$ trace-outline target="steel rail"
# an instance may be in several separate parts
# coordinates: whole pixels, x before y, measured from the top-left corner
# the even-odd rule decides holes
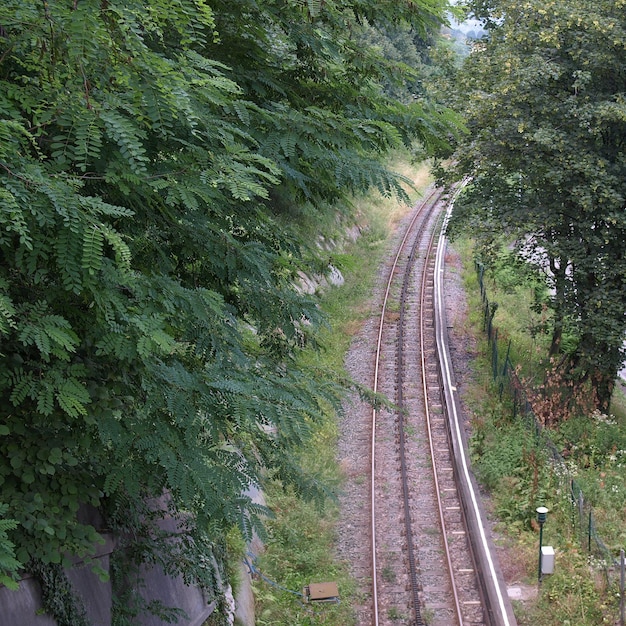
[[[455,463],[457,467],[463,504],[472,542],[474,557],[479,565],[482,591],[489,621],[493,626],[516,626],[516,622],[508,595],[503,589],[503,582],[497,566],[497,562],[492,553],[491,544],[484,523],[477,489],[470,473],[470,467],[461,427],[460,408],[447,341],[447,325],[445,321],[445,308],[443,288],[444,259],[446,244],[446,229],[453,207],[455,198],[463,187],[456,189],[455,195],[449,203],[440,234],[435,265],[435,273],[436,344],[445,397],[444,404],[452,437],[452,443]]]
[[[404,423],[404,400],[403,396],[404,374],[404,332],[406,305],[414,261],[420,245],[423,234],[435,205],[441,193],[439,194],[419,228],[412,245],[403,279],[400,300],[400,314],[398,323],[397,364],[396,404],[399,410],[398,424],[400,467],[404,514],[404,522],[407,540],[407,555],[415,621],[414,626],[425,626],[420,609],[418,574],[418,567],[412,539],[413,535],[410,508],[407,465],[406,458],[406,445]],[[430,233],[428,250],[424,260],[425,264],[422,275],[423,281],[426,274],[428,258],[431,251],[434,234]],[[423,310],[423,289],[420,293],[420,310]]]
[[[451,558],[449,543],[447,537],[443,503],[440,491],[437,487],[435,490],[439,520],[446,559],[446,563],[451,583],[454,608],[458,622],[458,626],[463,626],[463,615],[455,581],[454,567]],[[436,456],[435,452],[430,409],[428,399],[428,385],[426,373],[426,358],[425,351],[421,349],[421,363],[424,406],[428,436],[428,441],[432,462],[432,468],[435,486],[439,484],[439,476],[435,460]],[[427,272],[423,271],[420,298],[421,303],[420,310],[420,343],[424,347],[426,333],[425,326],[426,318],[423,304],[427,285]],[[434,231],[429,241],[427,259],[431,256],[435,237]],[[438,256],[439,246],[437,250]]]
[[[373,392],[378,393],[380,357],[381,357],[382,341],[385,317],[394,275],[407,240],[418,218],[426,206],[436,195],[441,194],[440,190],[432,189],[429,194],[421,203],[419,210],[415,211],[400,243],[390,271],[382,303],[375,358],[375,367],[373,379]],[[376,528],[375,476],[376,425],[378,412],[375,405],[372,410],[371,431],[371,445],[370,490],[371,500],[370,504],[371,520],[372,582],[373,622],[374,626],[379,626],[378,602],[377,565],[376,553],[377,549]]]

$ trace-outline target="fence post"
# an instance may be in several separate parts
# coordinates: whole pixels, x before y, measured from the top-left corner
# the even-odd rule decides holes
[[[492,344],[492,360],[493,374],[494,382],[497,378],[498,372],[498,329],[496,328],[494,332],[494,336]]]
[[[578,500],[579,514],[580,530],[579,539],[582,545],[583,539],[584,517],[584,497],[581,489],[579,492]]]
[[[511,344],[512,340],[510,338],[507,347],[506,356],[504,360],[504,364],[502,374],[504,376],[508,375],[507,374]]]

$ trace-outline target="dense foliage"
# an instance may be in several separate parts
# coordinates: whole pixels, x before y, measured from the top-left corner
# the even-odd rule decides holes
[[[474,177],[458,217],[469,217],[486,242],[503,233],[516,242],[518,251],[543,273],[552,295],[546,304],[553,310],[551,355],[562,374],[577,387],[590,389],[597,406],[605,410],[609,404],[613,383],[624,357],[623,343],[626,330],[625,250],[623,244],[626,234],[626,164],[624,140],[626,136],[626,15],[624,2],[576,0],[524,1],[494,0],[471,3],[478,15],[488,18],[489,37],[478,44],[466,65],[462,78],[470,133],[459,154],[458,174]]]
[[[35,3],[5,0],[0,8],[0,494],[10,520],[2,526],[3,568],[15,570],[9,539],[18,562],[60,563],[73,554],[89,554],[99,533],[81,514],[87,505],[99,509],[105,525],[132,528],[134,537],[151,518],[149,505],[167,493],[168,513],[181,519],[201,545],[236,524],[247,537],[264,511],[252,503],[246,491],[269,475],[321,499],[324,487],[299,469],[292,451],[306,439],[324,405],[338,399],[338,389],[325,373],[297,361],[298,351],[312,344],[322,319],[315,301],[294,288],[299,270],[306,269],[301,252],[303,243],[275,217],[296,207],[319,206],[373,186],[386,193],[401,192],[400,179],[381,164],[382,153],[418,139],[432,152],[445,146],[448,116],[421,102],[399,103],[387,86],[406,80],[408,65],[384,58],[379,49],[361,44],[364,26],[408,24],[424,37],[441,23],[447,2],[439,0],[412,2],[281,0],[210,2],[203,0],[51,0]],[[183,570],[192,579],[206,569],[206,557],[189,549],[165,567]]]

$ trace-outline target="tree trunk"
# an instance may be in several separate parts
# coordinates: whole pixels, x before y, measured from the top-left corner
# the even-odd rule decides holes
[[[549,358],[556,357],[560,352],[563,330],[563,303],[565,295],[566,274],[566,270],[558,259],[550,255],[549,260],[549,265],[550,271],[553,277],[554,295],[553,300],[554,322],[552,334],[552,339],[549,351]]]
[[[611,399],[615,384],[615,381],[613,377],[606,374],[598,373],[593,379],[592,385],[597,399],[597,408],[603,413],[609,415]]]
[[[560,348],[562,337],[563,326],[561,320],[555,320],[555,324],[553,328],[552,337],[549,352],[549,357],[550,359],[556,356],[560,353]]]

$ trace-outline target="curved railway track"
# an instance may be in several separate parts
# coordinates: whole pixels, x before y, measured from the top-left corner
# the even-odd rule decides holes
[[[371,419],[371,484],[372,624],[376,626],[402,623],[417,626],[514,626],[515,622],[491,549],[465,454],[464,435],[459,422],[458,399],[447,352],[445,314],[441,292],[445,240],[441,235],[437,247],[437,230],[449,201],[437,190],[431,190],[414,212],[399,246],[388,277],[379,324],[372,389],[394,400],[397,410],[373,409]]]

